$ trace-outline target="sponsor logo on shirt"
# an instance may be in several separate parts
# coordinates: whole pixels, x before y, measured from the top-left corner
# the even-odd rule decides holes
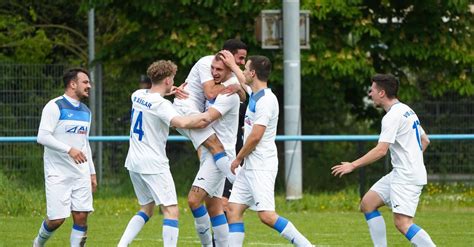
[[[252,123],[248,115],[246,115],[244,121],[246,125],[252,126]]]
[[[84,134],[84,135],[88,133],[88,128],[87,126],[75,125],[68,125],[64,128],[66,128],[66,133],[77,134]]]

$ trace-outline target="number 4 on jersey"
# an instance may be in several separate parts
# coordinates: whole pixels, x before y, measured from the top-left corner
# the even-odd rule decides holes
[[[132,131],[133,133],[138,134],[138,140],[141,141],[144,135],[144,133],[142,125],[143,121],[142,120],[142,111],[139,111],[138,115],[135,121],[135,123],[133,123],[134,109],[132,109],[131,117],[132,121],[133,130]]]

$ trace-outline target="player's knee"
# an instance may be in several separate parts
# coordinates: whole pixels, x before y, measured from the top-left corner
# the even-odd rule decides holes
[[[406,234],[409,228],[413,223],[412,219],[406,216],[402,216],[398,217],[397,216],[395,213],[394,222],[395,226],[402,234]]]
[[[213,134],[207,139],[206,140],[203,144],[212,154],[214,154],[225,151],[224,150],[224,148],[222,144],[215,134]]]
[[[48,229],[53,230],[54,230],[60,227],[65,221],[65,220],[63,217],[62,219],[48,220],[47,219],[47,223]]]
[[[271,227],[273,227],[273,226],[276,221],[276,219],[279,217],[276,214],[264,211],[263,212],[259,212],[258,215],[261,222]]]
[[[201,203],[199,202],[194,198],[188,198],[188,205],[191,209],[195,209],[199,207],[200,207]]]
[[[140,211],[144,212],[150,219],[152,217],[154,213],[155,203],[153,202],[142,206],[141,205]]]
[[[191,209],[195,209],[199,207],[201,205],[201,201],[196,197],[191,194],[189,194],[188,197],[188,205]]]
[[[367,200],[364,199],[366,198],[363,198],[359,205],[359,208],[360,212],[364,213],[368,213],[373,211],[377,209],[377,207],[373,205]]]
[[[170,206],[163,206],[162,209],[163,214],[164,218],[169,219],[178,219],[179,217],[179,213],[178,206],[176,205],[172,205]]]

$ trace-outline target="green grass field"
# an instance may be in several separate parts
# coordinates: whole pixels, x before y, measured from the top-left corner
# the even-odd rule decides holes
[[[358,198],[354,189],[332,194],[324,193],[317,195],[306,195],[303,199],[298,201],[286,202],[283,196],[277,196],[276,201],[279,214],[291,220],[304,235],[317,246],[371,246],[371,241],[363,215],[356,210]],[[423,227],[431,236],[438,246],[474,246],[474,202],[472,189],[458,193],[448,193],[428,188],[423,197],[416,218],[416,223]],[[119,239],[129,220],[135,213],[137,209],[136,202],[132,195],[115,197],[99,195],[95,201],[96,212],[89,217],[88,246],[114,246],[118,243]],[[0,246],[30,246],[41,222],[44,211],[44,202],[35,203],[33,200],[29,205],[33,208],[35,204],[39,206],[38,210],[32,210],[11,216],[4,214],[0,216]],[[245,216],[246,237],[244,246],[291,246],[286,240],[279,236],[276,231],[260,223],[254,212],[248,211]],[[180,227],[179,246],[199,246],[199,241],[194,231],[193,219],[191,214],[185,205],[186,199],[182,197],[178,199],[180,204]],[[161,227],[162,215],[156,214],[145,226],[131,246],[161,246]],[[409,242],[393,226],[391,213],[384,207],[381,211],[387,224],[387,231],[389,246],[410,246]],[[68,246],[69,236],[72,223],[69,218],[49,241],[47,246]]]
[[[364,216],[358,210],[359,195],[356,188],[348,188],[338,192],[324,192],[305,194],[303,199],[296,201],[286,201],[283,195],[277,195],[276,200],[277,212],[292,221],[297,228],[316,246],[372,246]],[[427,231],[438,246],[459,246],[474,247],[474,186],[462,184],[434,184],[430,183],[424,189],[417,212],[415,222]],[[27,187],[19,181],[11,181],[0,173],[0,246],[30,246],[46,212],[44,190],[40,187]],[[95,212],[89,216],[88,246],[116,246],[129,220],[138,210],[137,202],[131,188],[116,186],[104,186],[94,196],[94,204]],[[279,236],[276,231],[260,223],[255,212],[247,211],[244,218],[246,231],[245,246],[291,246],[286,240]],[[179,200],[180,216],[179,225],[180,229],[179,246],[199,246],[199,241],[194,229],[193,218],[187,206],[187,199],[180,195]],[[161,246],[161,228],[162,216],[156,213],[145,226],[131,246]],[[381,210],[386,223],[389,246],[410,246],[409,242],[394,227],[391,213],[385,206]],[[70,217],[48,242],[48,246],[68,246],[72,221]]]

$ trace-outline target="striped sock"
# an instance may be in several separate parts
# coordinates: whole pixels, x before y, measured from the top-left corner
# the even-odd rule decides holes
[[[194,217],[194,219],[196,231],[200,239],[203,246],[212,246],[212,238],[211,227],[210,218],[206,208],[203,204],[201,206],[195,209],[192,209],[192,213]]]
[[[165,247],[173,247],[177,246],[178,237],[179,233],[178,220],[176,219],[164,219],[163,222],[163,227],[162,231],[163,243]]]
[[[228,225],[229,229],[229,233],[228,242],[229,246],[233,246],[231,247],[238,246],[243,246],[245,235],[244,223],[242,222],[235,222],[237,223],[232,223]]]
[[[430,237],[429,234],[416,224],[412,224],[405,235],[408,240],[415,246],[419,246],[428,247],[436,246]]]
[[[227,220],[224,214],[221,214],[210,218],[212,226],[212,227],[214,234],[214,238],[216,247],[227,247],[228,245],[229,228],[227,222]]]
[[[222,171],[227,178],[231,183],[234,183],[235,179],[236,176],[234,175],[230,169],[231,162],[232,162],[226,154],[225,152],[220,152],[222,153],[218,153],[213,156],[215,163],[219,170]]]
[[[141,230],[145,224],[149,219],[149,218],[144,212],[140,211],[136,214],[136,215],[132,217],[127,226],[122,236],[118,245],[120,247],[124,246],[128,246],[133,240]]]
[[[292,223],[283,217],[279,216],[277,220],[273,227],[273,228],[279,232],[281,236],[288,240],[293,244],[296,246],[312,246],[312,245],[296,228]]]
[[[43,246],[49,238],[53,235],[54,231],[55,230],[52,230],[48,229],[48,227],[45,220],[44,220],[41,225],[37,236],[34,241],[35,244],[41,246]]]
[[[386,232],[386,227],[384,219],[378,210],[373,210],[375,211],[369,212],[364,214],[369,228],[369,232],[372,240],[375,247],[386,247],[387,245]]]
[[[73,225],[70,237],[70,246],[73,247],[80,247],[84,246],[87,238],[87,226],[81,226],[74,224]]]

